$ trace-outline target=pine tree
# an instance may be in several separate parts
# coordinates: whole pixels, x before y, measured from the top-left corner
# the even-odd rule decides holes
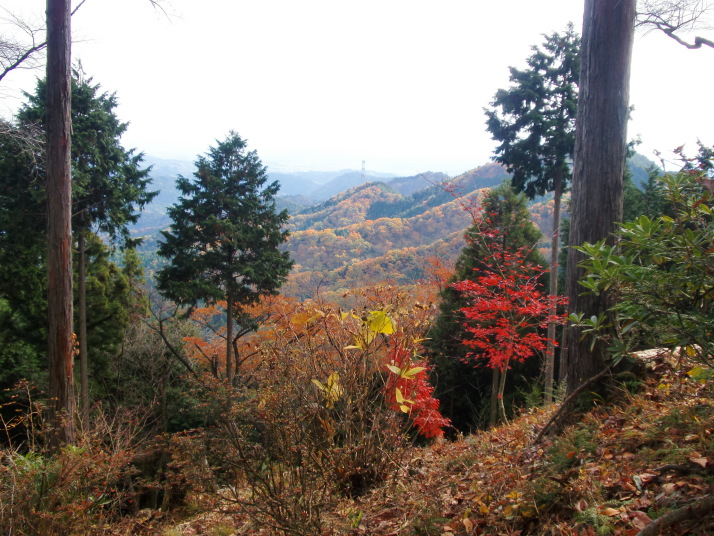
[[[580,39],[570,23],[564,35],[556,33],[546,36],[542,48],[534,46],[533,53],[527,60],[528,69],[522,70],[510,67],[512,86],[506,90],[502,89],[497,92],[491,110],[486,110],[488,129],[500,144],[496,149],[496,161],[503,164],[512,175],[512,184],[518,191],[524,191],[530,199],[550,191],[554,192],[554,219],[551,246],[550,293],[552,298],[558,294],[557,266],[559,250],[559,233],[561,198],[571,178],[570,164],[573,156],[575,140],[575,119],[577,110]],[[546,380],[545,391],[546,401],[552,400],[554,369],[554,345],[549,343],[546,355]],[[555,340],[555,324],[550,324],[548,339]],[[551,316],[555,316],[555,299],[551,298]]]
[[[226,139],[197,160],[193,181],[181,176],[177,180],[177,187],[181,194],[178,202],[167,210],[173,222],[169,231],[163,231],[158,253],[170,261],[157,275],[158,288],[164,295],[180,304],[195,306],[200,302],[211,303],[226,301],[226,377],[229,382],[234,381],[240,363],[234,348],[237,338],[254,324],[244,311],[244,307],[258,302],[262,296],[276,293],[292,267],[288,253],[280,249],[289,234],[283,229],[288,219],[287,211],[276,212],[275,199],[279,186],[276,181],[266,186],[267,174],[255,151],[246,151],[247,143],[232,131]],[[236,322],[242,329],[234,330]]]

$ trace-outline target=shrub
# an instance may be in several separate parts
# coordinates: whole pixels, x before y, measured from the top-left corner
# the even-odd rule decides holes
[[[579,249],[588,256],[582,264],[588,273],[581,283],[589,292],[599,293],[607,289],[613,297],[610,310],[598,318],[573,317],[590,333],[598,336],[603,328],[614,327],[615,335],[611,340],[610,350],[618,358],[641,346],[652,347],[683,348],[687,355],[709,365],[714,348],[711,334],[714,330],[714,225],[712,221],[714,202],[712,180],[707,177],[707,162],[711,166],[710,158],[705,160],[695,169],[689,169],[661,178],[663,194],[673,210],[673,216],[665,215],[652,219],[644,215],[619,227],[616,245],[606,245],[604,240],[594,244],[585,244]]]
[[[322,528],[322,510],[335,499],[335,491],[354,496],[389,477],[399,465],[402,452],[417,432],[435,437],[448,422],[438,414],[438,401],[432,398],[425,367],[418,355],[419,343],[430,312],[425,308],[411,307],[408,293],[380,287],[361,296],[362,302],[350,312],[323,303],[285,301],[274,308],[272,324],[265,326],[246,342],[258,353],[251,368],[243,368],[243,378],[251,378],[250,383],[223,393],[230,401],[207,440],[209,451],[222,453],[213,468],[224,498],[245,508],[263,523],[289,534],[317,534]],[[389,302],[374,303],[374,296],[383,293]]]
[[[133,473],[132,462],[138,422],[134,415],[118,414],[110,418],[103,414],[93,423],[92,432],[82,434],[76,446],[68,445],[53,453],[42,448],[44,431],[42,427],[41,408],[31,403],[29,412],[20,415],[4,427],[23,424],[28,427],[27,437],[32,439],[15,446],[11,445],[5,448],[0,466],[0,526],[5,534],[56,536],[83,533],[100,533],[99,526],[122,515],[130,506],[131,495],[127,486]]]

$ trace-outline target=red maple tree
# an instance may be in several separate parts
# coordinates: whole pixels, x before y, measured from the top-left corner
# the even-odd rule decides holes
[[[520,362],[545,349],[549,339],[543,333],[549,322],[564,323],[565,314],[553,315],[549,313],[551,300],[556,300],[558,306],[564,305],[564,298],[548,296],[542,287],[543,274],[547,271],[538,265],[527,260],[527,251],[521,248],[510,251],[502,245],[502,241],[495,239],[500,232],[491,228],[488,232],[488,254],[474,271],[474,278],[455,283],[451,285],[469,300],[469,305],[460,309],[466,320],[464,326],[468,336],[462,340],[463,344],[476,350],[468,355],[473,359],[488,359],[488,366],[501,372],[498,393],[498,401],[501,418],[505,421],[505,409],[503,405],[506,373],[512,360]]]

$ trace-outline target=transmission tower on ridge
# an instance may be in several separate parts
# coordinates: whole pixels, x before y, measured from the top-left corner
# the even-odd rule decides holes
[[[361,175],[362,183],[366,182],[366,173],[365,166],[365,162],[363,159],[362,164],[362,173]]]

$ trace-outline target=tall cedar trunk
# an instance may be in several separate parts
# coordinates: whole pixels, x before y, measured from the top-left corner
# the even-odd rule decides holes
[[[48,324],[49,417],[54,430],[53,443],[73,443],[75,438],[75,410],[73,368],[73,326],[71,205],[71,66],[70,0],[47,0],[47,178],[46,182],[48,213]]]
[[[227,294],[227,303],[226,312],[227,316],[226,339],[226,379],[229,384],[233,383],[234,372],[233,353],[233,344],[232,344],[234,324],[233,317],[233,296],[230,290]]]
[[[78,315],[80,371],[81,415],[83,425],[88,427],[89,419],[88,362],[87,335],[87,316],[86,293],[86,249],[85,240],[86,232],[83,227],[78,233],[78,304],[79,308]]]
[[[557,313],[558,279],[559,235],[561,203],[563,188],[563,173],[562,169],[557,169],[554,178],[554,201],[553,224],[551,247],[550,274],[549,286],[550,300],[549,315],[554,318]],[[548,326],[547,335],[548,339],[546,351],[545,382],[545,402],[550,403],[553,399],[553,391],[555,360],[555,350],[556,322],[549,322]]]
[[[630,69],[635,17],[635,0],[586,0],[584,10],[579,101],[576,125],[576,138],[572,187],[570,245],[577,246],[587,241],[593,243],[604,238],[611,241],[616,222],[621,221],[623,206],[623,180],[626,152]],[[596,344],[594,351],[590,351],[590,340],[582,339],[579,328],[569,327],[565,337],[565,345],[568,350],[567,377],[568,393],[572,393],[577,387],[603,369],[605,356],[605,343]],[[582,294],[578,281],[584,274],[579,265],[584,256],[571,248],[568,253],[567,280],[567,292],[570,312],[584,313],[586,318],[606,311],[608,299],[606,295],[598,296]]]

